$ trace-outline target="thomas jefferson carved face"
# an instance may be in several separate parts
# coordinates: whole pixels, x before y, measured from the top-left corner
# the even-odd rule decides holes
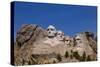
[[[59,40],[63,40],[64,38],[64,34],[60,29],[58,32],[57,30],[57,35],[56,35]]]

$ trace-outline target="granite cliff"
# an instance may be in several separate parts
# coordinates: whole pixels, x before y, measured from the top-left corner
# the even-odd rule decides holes
[[[23,25],[18,31],[16,35],[16,40],[14,46],[14,64],[17,65],[26,65],[30,64],[28,65],[35,64],[44,64],[59,63],[72,62],[89,61],[93,61],[97,60],[97,45],[96,41],[97,42],[95,38],[93,33],[91,32],[83,32],[79,33],[72,37],[71,37],[67,35],[62,35],[64,36],[63,39],[58,39],[60,38],[55,35],[55,37],[48,37],[48,33],[46,29],[44,29],[41,27],[37,25],[29,24],[31,25],[25,24],[27,25]]]

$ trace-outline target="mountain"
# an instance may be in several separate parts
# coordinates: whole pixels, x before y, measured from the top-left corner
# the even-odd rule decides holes
[[[56,36],[52,38],[48,38],[48,34],[46,30],[41,27],[37,25],[31,24],[26,24],[22,26],[18,31],[16,35],[16,40],[14,44],[14,64],[17,65],[24,65],[39,64],[43,64],[60,63],[71,62],[88,61],[93,61],[97,60],[97,44],[93,35],[94,35],[93,33],[89,32],[83,32],[78,34],[71,38],[69,38],[66,37],[69,35],[64,35],[66,38],[63,40],[59,40]],[[68,45],[67,41],[70,40],[69,41],[70,45]],[[65,39],[67,38],[67,40]],[[77,39],[78,38],[80,39]]]

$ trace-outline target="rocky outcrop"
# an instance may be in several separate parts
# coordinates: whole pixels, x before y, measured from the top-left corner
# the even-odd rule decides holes
[[[14,62],[15,60],[14,64],[17,65],[26,65],[30,64],[28,65],[35,64],[47,64],[54,63],[75,62],[84,61],[88,61],[87,59],[91,60],[95,60],[98,58],[96,57],[97,51],[97,47],[96,42],[93,37],[93,34],[89,33],[91,32],[86,32],[76,35],[80,37],[82,43],[77,44],[75,39],[76,37],[76,36],[70,39],[71,38],[65,38],[65,40],[59,40],[58,37],[48,38],[46,30],[37,25],[35,25],[29,24],[31,25],[26,24],[21,27],[17,33],[16,37],[16,41],[14,45]],[[83,60],[84,58],[85,55],[85,60]],[[82,60],[80,60],[81,58],[82,56]],[[69,40],[70,40],[69,42],[68,40]],[[68,42],[67,44],[67,40]]]
[[[78,38],[79,40],[76,39],[76,43],[77,41],[76,45],[73,50],[75,53],[75,51],[78,52],[79,55],[82,56],[85,54],[87,58],[88,56],[92,59],[90,60],[96,60],[97,58],[96,54],[97,56],[96,52],[97,54],[97,47],[96,49],[97,45],[94,39],[93,34],[94,33],[88,32],[84,32],[82,33],[78,34],[77,33],[76,38]]]
[[[32,52],[32,48],[34,43],[35,42],[44,38],[45,36],[46,38],[46,34],[45,30],[44,30],[38,26],[36,25],[23,25],[21,29],[17,32],[16,38],[16,42],[14,50],[15,51],[14,54],[15,61],[15,65],[20,65],[29,64],[29,63],[29,62],[33,62],[31,59]],[[30,63],[31,64],[32,64],[34,63]]]

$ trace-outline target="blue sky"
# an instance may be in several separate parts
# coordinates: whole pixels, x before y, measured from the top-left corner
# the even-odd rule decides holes
[[[37,3],[25,2],[15,2],[14,9],[15,16],[14,17],[14,38],[16,35],[16,33],[20,28],[23,24],[36,24],[40,26],[45,29],[49,26],[47,25],[53,25],[57,28],[55,29],[61,30],[67,35],[73,36],[74,35],[77,33],[85,31],[90,31],[96,33],[97,31],[97,7],[95,6],[87,6],[71,5],[67,5],[59,4],[61,5],[55,4],[50,4],[44,3],[46,4],[41,3]]]

